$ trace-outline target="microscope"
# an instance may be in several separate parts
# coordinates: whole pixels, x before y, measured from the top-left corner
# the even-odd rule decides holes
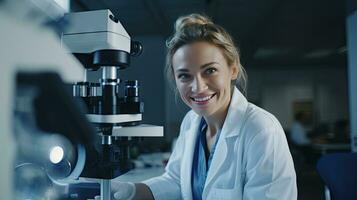
[[[131,138],[138,137],[159,137],[163,136],[163,127],[157,126],[140,124],[144,110],[144,103],[140,100],[139,90],[140,86],[138,80],[123,80],[119,78],[120,71],[129,67],[131,56],[136,56],[140,55],[143,49],[142,45],[138,42],[132,41],[129,35],[116,17],[112,14],[110,10],[98,10],[94,11],[80,12],[66,14],[65,18],[71,25],[62,35],[61,41],[81,63],[85,69],[84,80],[73,85],[73,96],[83,102],[87,111],[86,116],[88,120],[92,123],[99,139],[96,142],[95,147],[88,151],[84,168],[80,175],[82,177],[100,179],[101,187],[100,186],[102,200],[110,199],[110,180],[127,172],[131,169],[129,154],[129,147]]]
[[[141,124],[145,106],[140,97],[139,84],[137,80],[121,80],[119,71],[130,66],[130,57],[140,55],[143,46],[133,41],[115,16],[108,10],[102,10],[65,14],[64,19],[70,23],[70,28],[63,30],[60,39],[54,28],[62,29],[62,24],[58,24],[58,16],[47,16],[52,13],[46,3],[28,1],[24,2],[11,0],[0,6],[0,21],[3,27],[0,50],[4,53],[0,60],[2,67],[0,86],[3,96],[1,103],[0,126],[3,134],[0,144],[3,150],[0,170],[1,180],[0,195],[2,199],[68,199],[68,185],[84,178],[93,178],[95,182],[100,182],[100,194],[102,200],[111,199],[110,180],[131,170],[129,151],[133,139],[140,137],[163,137],[163,127]],[[51,24],[60,25],[55,27],[50,27]]]

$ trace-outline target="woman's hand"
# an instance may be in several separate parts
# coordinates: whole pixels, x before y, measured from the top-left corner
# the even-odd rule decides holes
[[[111,184],[111,196],[112,200],[131,200],[135,199],[146,200],[154,200],[153,194],[148,186],[142,183],[137,183],[135,184],[131,182],[127,182],[113,181],[112,179]],[[95,196],[95,200],[99,199],[100,200],[100,196]]]
[[[116,200],[131,200],[134,198],[136,191],[136,187],[134,183],[129,182],[111,181],[111,190],[113,195],[113,199]]]

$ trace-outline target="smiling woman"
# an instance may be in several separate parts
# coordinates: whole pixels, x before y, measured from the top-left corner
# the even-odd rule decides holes
[[[181,125],[180,134],[163,175],[134,185],[132,183],[132,193],[118,196],[130,196],[136,199],[186,199],[190,200],[213,199],[230,199],[234,200],[249,199],[268,199],[291,200],[297,199],[296,177],[292,159],[282,127],[274,116],[262,109],[248,102],[244,95],[246,91],[246,74],[239,60],[239,54],[229,34],[221,27],[215,24],[205,16],[194,14],[181,17],[176,21],[175,34],[167,43],[168,50],[166,72],[169,80],[180,95],[183,102],[192,109],[186,115]],[[125,191],[117,191],[118,194]]]
[[[243,94],[246,94],[247,86],[247,76],[245,70],[240,62],[239,56],[239,52],[234,44],[233,40],[229,34],[221,27],[219,25],[215,24],[206,17],[202,15],[195,14],[191,14],[190,16],[184,17],[179,18],[176,22],[175,27],[176,32],[167,42],[168,51],[167,55],[165,72],[166,70],[166,75],[170,83],[174,83],[175,81],[173,69],[173,59],[174,55],[179,48],[185,45],[200,41],[207,42],[216,47],[220,50],[225,59],[226,64],[229,66],[234,66],[238,68],[239,73],[237,78],[232,81],[232,85],[237,84],[240,90]]]
[[[195,42],[197,43],[188,44],[183,46],[176,51],[172,60],[176,86],[183,101],[198,114],[207,117],[213,117],[217,119],[224,119],[230,100],[232,88],[231,82],[237,79],[238,73],[238,68],[236,64],[229,66],[221,50],[214,45],[206,42]]]

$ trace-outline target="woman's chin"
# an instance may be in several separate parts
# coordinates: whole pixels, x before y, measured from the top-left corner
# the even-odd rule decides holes
[[[211,115],[211,111],[210,113],[209,110],[205,109],[192,108],[193,111],[197,114],[201,116],[206,117]]]

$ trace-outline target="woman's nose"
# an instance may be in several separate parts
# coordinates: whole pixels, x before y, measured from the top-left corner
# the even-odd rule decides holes
[[[197,93],[199,93],[207,89],[207,84],[206,86],[205,80],[204,80],[200,77],[195,77],[192,82],[192,87],[191,85],[192,91],[192,92]]]

